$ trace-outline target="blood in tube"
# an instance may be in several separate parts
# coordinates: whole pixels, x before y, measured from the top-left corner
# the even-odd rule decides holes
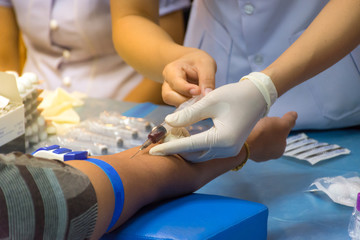
[[[148,138],[152,143],[156,143],[160,141],[165,135],[167,132],[166,128],[164,126],[160,125],[158,126],[157,126],[149,133]]]

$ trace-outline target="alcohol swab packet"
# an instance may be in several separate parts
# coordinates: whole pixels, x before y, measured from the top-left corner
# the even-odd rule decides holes
[[[335,157],[341,155],[349,154],[350,150],[342,147],[336,144],[331,144],[319,142],[317,140],[310,138],[304,133],[301,133],[287,138],[287,145],[284,152],[284,156],[293,157],[298,159],[307,161],[313,165],[321,161]]]
[[[350,153],[350,150],[345,148],[340,147],[337,145],[329,145],[330,150],[325,150],[316,154],[305,157],[304,160],[306,160],[312,164],[313,165],[320,161],[336,157],[341,155],[345,155]]]
[[[299,133],[301,134],[294,135],[287,138],[286,141],[287,145],[289,145],[295,142],[297,142],[308,138],[308,136],[304,133]]]
[[[297,148],[295,149],[289,150],[283,155],[291,156],[295,156],[309,151],[310,150],[327,145],[329,144],[325,143],[320,143],[316,141],[317,142],[311,143]]]
[[[287,144],[286,149],[285,147],[285,152],[289,152],[293,150],[297,149],[301,147],[306,146],[310,144],[311,144],[319,142],[313,139],[307,138],[305,139],[304,139],[294,142],[290,144]]]

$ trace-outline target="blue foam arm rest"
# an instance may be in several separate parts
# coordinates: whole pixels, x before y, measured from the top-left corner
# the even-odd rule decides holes
[[[266,206],[262,204],[234,198],[203,194],[191,194],[186,196],[151,205],[144,208],[140,211],[126,223],[118,229],[103,236],[101,240],[113,240],[130,239],[134,240],[167,239],[224,239],[229,240],[233,239],[250,240],[262,240],[267,238],[267,226],[268,210]]]

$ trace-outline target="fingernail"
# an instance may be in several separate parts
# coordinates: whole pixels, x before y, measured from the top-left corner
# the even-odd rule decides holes
[[[214,90],[210,88],[207,88],[204,90],[205,94],[206,95],[212,91]]]
[[[190,89],[189,92],[191,95],[197,95],[198,93],[198,91],[197,90],[193,88],[194,89]]]

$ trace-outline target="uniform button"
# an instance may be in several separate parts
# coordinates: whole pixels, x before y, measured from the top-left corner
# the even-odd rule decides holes
[[[71,78],[69,77],[64,77],[62,81],[64,86],[69,87],[71,86]]]
[[[259,54],[257,55],[255,55],[254,60],[255,63],[258,64],[262,64],[263,62],[263,56]]]
[[[244,12],[248,15],[252,15],[254,11],[255,8],[252,4],[248,3],[246,4],[245,4],[243,8]]]
[[[57,21],[55,19],[51,19],[50,22],[50,29],[53,30],[57,30],[59,26]]]
[[[63,56],[65,59],[69,59],[71,55],[70,51],[68,50],[64,50],[63,52]]]

